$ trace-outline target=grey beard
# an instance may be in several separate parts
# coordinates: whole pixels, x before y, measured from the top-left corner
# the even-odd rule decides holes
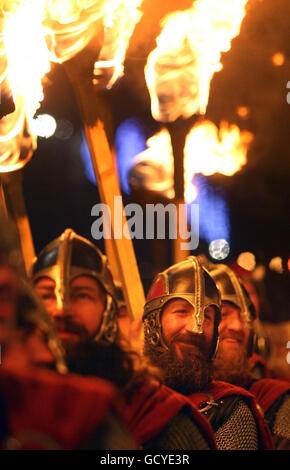
[[[150,359],[151,363],[160,369],[162,374],[164,384],[182,394],[187,395],[204,390],[212,380],[213,366],[212,360],[206,357],[203,353],[195,354],[187,351],[185,360],[181,359],[177,356],[173,346],[171,345],[168,350],[162,349],[157,349],[147,344],[145,344],[144,354]]]

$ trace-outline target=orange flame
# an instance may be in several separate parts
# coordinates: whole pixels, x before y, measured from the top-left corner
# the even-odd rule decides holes
[[[240,170],[247,163],[247,153],[249,146],[253,139],[253,135],[247,131],[242,131],[235,125],[230,125],[226,122],[221,122],[219,130],[211,121],[205,121],[194,126],[187,136],[184,151],[184,161],[185,201],[188,203],[193,201],[197,195],[197,189],[192,182],[195,174],[200,173],[208,176],[216,173],[220,173],[224,175],[232,175]],[[174,169],[171,141],[168,131],[164,129],[160,132],[147,140],[148,149],[137,156],[136,161],[145,160],[150,165],[161,165],[166,167],[172,181],[171,186],[173,189],[173,173]],[[167,197],[174,197],[174,189],[171,193],[167,193]]]
[[[30,131],[31,121],[43,98],[43,93],[41,81],[42,77],[50,70],[50,66],[45,39],[41,25],[42,15],[42,2],[38,0],[11,1],[5,0],[0,3],[2,16],[1,21],[1,44],[2,66],[1,81],[6,77],[8,78],[15,104],[15,112],[2,119],[0,125],[0,150],[1,154],[0,167],[0,172],[11,171],[21,168],[32,155],[33,151],[36,147],[36,139]]]
[[[1,154],[0,171],[11,171],[24,165],[36,147],[36,137],[32,132],[32,120],[43,99],[42,79],[50,70],[51,62],[63,62],[70,59],[84,48],[95,35],[97,30],[96,21],[102,19],[105,26],[105,40],[102,52],[102,60],[112,60],[113,72],[110,82],[110,87],[123,72],[123,63],[129,41],[135,26],[141,17],[141,13],[138,9],[143,0],[0,0],[0,85],[7,76],[16,106],[16,111],[1,121],[0,130],[0,150]],[[29,146],[27,140],[29,135]]]
[[[94,72],[96,76],[106,73],[106,69],[110,73],[111,69],[111,76],[107,85],[107,88],[111,88],[119,77],[123,76],[125,54],[129,44],[130,39],[137,23],[141,20],[142,14],[139,8],[144,0],[111,0],[107,5],[105,16],[105,27],[104,42],[100,54],[99,59],[95,64],[95,68]]]
[[[163,30],[157,39],[157,47],[149,55],[145,70],[145,76],[151,99],[152,114],[155,119],[162,122],[173,122],[179,117],[187,118],[196,113],[205,113],[208,101],[210,85],[213,74],[223,68],[220,61],[222,52],[227,52],[231,46],[231,41],[240,31],[241,23],[245,15],[245,8],[248,0],[195,0],[191,9],[174,13],[167,16],[162,23]]]

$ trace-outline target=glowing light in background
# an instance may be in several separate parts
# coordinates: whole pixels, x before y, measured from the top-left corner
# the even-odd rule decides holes
[[[195,204],[199,204],[199,231],[200,237],[206,241],[209,245],[213,240],[222,239],[227,240],[228,244],[230,242],[231,234],[229,211],[224,191],[220,188],[214,189],[209,183],[206,177],[198,173],[193,179],[193,183],[197,188],[198,195],[194,202]],[[188,216],[190,222],[190,210],[188,210]],[[190,208],[190,204],[188,204],[188,208]]]
[[[121,123],[117,129],[115,135],[115,140],[116,162],[121,189],[128,195],[131,193],[130,187],[128,181],[128,175],[133,163],[134,157],[146,149],[146,140],[144,127],[141,122],[136,118],[129,118]],[[80,149],[81,158],[85,168],[85,172],[87,177],[93,184],[97,185],[89,150],[84,133]]]
[[[285,57],[283,53],[279,52],[276,52],[272,57],[272,61],[273,65],[277,66],[281,66],[284,65],[285,61]]]
[[[282,258],[280,257],[273,257],[269,264],[269,268],[272,270],[277,272],[281,274],[283,273],[283,265]]]
[[[33,119],[31,124],[32,132],[39,137],[45,138],[49,138],[53,136],[55,133],[57,126],[56,119],[55,121],[54,117],[48,114],[40,114]]]
[[[128,181],[128,175],[132,165],[134,157],[146,149],[146,141],[145,130],[141,122],[136,118],[129,118],[121,123],[116,132],[115,137],[115,148],[120,184],[122,189],[126,194],[130,194],[130,189]]]
[[[236,110],[237,115],[241,118],[243,119],[247,119],[249,116],[249,112],[250,112],[248,107],[244,106],[239,106]]]
[[[290,272],[290,257],[287,262],[287,267]]]
[[[241,267],[248,271],[252,271],[255,269],[256,265],[256,259],[254,254],[250,252],[244,252],[240,254],[237,259],[237,264]]]
[[[224,239],[218,239],[212,241],[209,246],[209,253],[212,258],[218,260],[223,260],[227,258],[230,252],[230,247],[228,242]]]
[[[252,276],[254,280],[258,281],[262,281],[265,277],[266,273],[266,269],[265,266],[264,266],[260,264],[260,265],[257,266],[253,272]]]
[[[90,182],[94,184],[94,185],[98,185],[97,184],[94,171],[92,162],[89,149],[87,143],[84,133],[82,133],[82,141],[80,147],[80,153],[81,157],[84,167],[86,176]]]

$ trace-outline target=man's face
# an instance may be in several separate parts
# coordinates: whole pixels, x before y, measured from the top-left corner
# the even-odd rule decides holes
[[[6,267],[1,267],[0,270],[0,344],[3,344],[9,341],[10,336],[14,329],[16,325],[16,315],[18,292],[18,284],[17,279],[14,273],[10,268]]]
[[[221,318],[221,322],[219,326],[219,347],[222,347],[224,351],[234,351],[238,349],[242,349],[246,352],[248,348],[249,339],[250,335],[250,329],[246,327],[245,323],[241,315],[240,308],[230,302],[222,302]]]
[[[162,371],[164,375],[164,383],[168,386],[181,393],[188,394],[203,390],[211,380],[212,370],[212,361],[210,357],[214,332],[215,311],[213,307],[208,307],[205,311],[205,315],[202,334],[198,334],[193,331],[195,324],[194,308],[186,301],[179,298],[168,303],[165,307],[162,313],[161,320],[162,331],[164,339],[168,347],[168,350],[159,351],[153,348],[146,347],[146,352],[149,356],[153,364],[159,367]]]
[[[219,345],[214,365],[215,369],[215,378],[238,383],[238,378],[245,373],[247,373],[247,360],[251,330],[247,328],[241,314],[240,308],[233,303],[224,301],[222,303],[221,318],[221,322],[219,326]]]
[[[57,328],[60,338],[66,343],[75,342],[87,338],[94,338],[98,331],[102,321],[103,313],[105,309],[105,295],[102,288],[96,280],[88,276],[83,275],[77,277],[71,281],[67,305],[62,307],[58,305],[55,289],[56,285],[55,281],[50,278],[45,277],[38,280],[35,285],[35,289],[42,298],[46,308]]]
[[[195,322],[194,308],[187,300],[178,299],[170,302],[166,306],[162,314],[161,322],[164,340],[168,346],[173,345],[177,356],[182,360],[189,353],[200,352],[200,346],[202,342],[206,353],[208,356],[212,344],[214,332],[214,327],[215,311],[213,307],[206,307],[204,314],[203,333],[201,335],[194,332]]]

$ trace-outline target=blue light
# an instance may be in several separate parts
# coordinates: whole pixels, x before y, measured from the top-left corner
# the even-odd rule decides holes
[[[121,123],[116,132],[115,139],[115,149],[116,153],[117,167],[121,189],[128,194],[130,194],[130,188],[128,182],[128,174],[131,168],[133,158],[139,153],[143,151],[147,148],[144,128],[139,120],[135,118],[130,118]],[[84,133],[83,134],[82,142],[80,148],[81,159],[82,159],[85,169],[86,176],[93,184],[97,185],[89,150]]]
[[[120,184],[122,189],[125,193],[130,194],[130,188],[128,182],[128,174],[131,168],[133,159],[135,156],[143,151],[147,148],[146,144],[146,140],[144,127],[140,121],[136,118],[129,118],[120,124],[116,132],[115,139],[115,146],[117,161]]]
[[[193,184],[198,188],[198,196],[193,202],[193,204],[199,204],[199,236],[209,244],[214,240],[218,240],[222,239],[230,243],[230,224],[229,211],[226,200],[226,196],[222,188],[214,188],[210,185],[206,176],[199,174],[194,176]]]
[[[84,165],[86,177],[87,177],[89,181],[96,185],[97,185],[94,171],[89,150],[84,132],[82,132],[82,141],[80,147],[80,154]]]

